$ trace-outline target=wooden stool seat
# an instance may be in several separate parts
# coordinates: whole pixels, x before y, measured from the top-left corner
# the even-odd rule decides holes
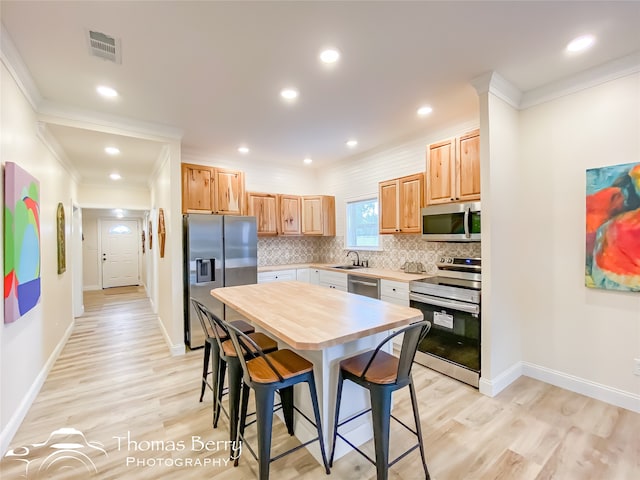
[[[388,480],[388,472],[390,467],[419,447],[425,480],[431,480],[426,462],[416,395],[411,373],[411,369],[418,345],[431,329],[431,322],[422,320],[396,331],[379,343],[375,350],[362,353],[341,361],[338,375],[337,396],[333,434],[333,444],[329,463],[332,467],[338,437],[376,466],[377,480]],[[353,444],[339,432],[339,428],[371,411],[374,440],[375,460],[371,459],[366,453]],[[371,408],[340,421],[340,409],[344,381],[349,381],[369,391]],[[390,422],[392,418],[416,437],[417,443],[389,463]],[[409,387],[415,426],[414,430],[398,419],[391,413],[392,401],[392,393],[407,386]],[[383,346],[402,333],[403,340],[399,358],[382,351]],[[418,478],[417,472],[412,472],[412,478]]]
[[[267,351],[277,350],[278,345],[276,341],[264,334],[259,332],[252,333],[248,333],[248,335],[262,350]],[[232,357],[236,357],[237,355],[234,347],[231,340],[227,340],[222,343],[223,356]],[[252,352],[255,352],[255,348],[250,344],[249,348],[253,348]]]
[[[265,355],[280,375],[285,380],[304,373],[307,373],[313,370],[313,364],[289,349],[275,351]],[[268,384],[280,381],[277,375],[262,357],[257,357],[247,361],[247,368],[252,381],[258,383]]]
[[[397,379],[398,366],[399,358],[380,350],[372,362],[363,378],[366,381],[378,384],[391,384],[395,383]],[[360,378],[375,352],[369,351],[347,359],[340,362],[340,368],[345,371]]]

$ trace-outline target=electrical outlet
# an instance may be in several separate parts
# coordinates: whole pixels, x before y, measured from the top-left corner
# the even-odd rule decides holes
[[[635,358],[634,361],[634,367],[633,371],[634,375],[640,376],[640,358]]]

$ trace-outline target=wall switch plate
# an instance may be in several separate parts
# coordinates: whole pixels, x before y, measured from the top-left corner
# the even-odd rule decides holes
[[[634,375],[640,376],[640,358],[635,358],[634,361],[634,367],[633,371]]]

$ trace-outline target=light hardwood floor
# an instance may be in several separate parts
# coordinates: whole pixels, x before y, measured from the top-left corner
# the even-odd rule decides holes
[[[238,469],[224,463],[228,455],[223,446],[213,442],[228,440],[227,423],[223,417],[217,430],[211,428],[211,395],[208,391],[204,403],[198,403],[202,357],[201,349],[178,357],[171,357],[142,289],[133,287],[114,291],[85,293],[85,315],[77,320],[74,331],[10,446],[15,453],[31,460],[31,473],[44,462],[44,455],[53,452],[42,445],[54,431],[64,427],[83,431],[87,441],[102,443],[102,451],[87,445],[79,449],[86,457],[73,453],[74,458],[52,462],[48,476],[26,478],[85,479],[248,479],[257,478],[257,466],[251,455],[243,455]],[[476,390],[416,364],[413,371],[417,389],[428,465],[433,479],[507,479],[628,480],[640,478],[640,415],[524,377],[520,379],[495,398],[484,397]],[[325,479],[324,471],[304,449],[272,464],[272,479]],[[375,479],[375,467],[354,452],[336,461],[330,479]],[[420,479],[421,466],[418,453],[414,452],[390,469],[390,479]],[[0,464],[0,477],[4,480],[24,478],[26,463],[5,457]],[[411,425],[412,420],[407,388],[394,396],[394,413]],[[391,429],[391,459],[413,440],[400,427]],[[297,441],[287,435],[284,427],[277,419],[274,423],[274,453]],[[77,459],[91,460],[98,472],[90,476]],[[371,441],[365,449],[373,456]]]

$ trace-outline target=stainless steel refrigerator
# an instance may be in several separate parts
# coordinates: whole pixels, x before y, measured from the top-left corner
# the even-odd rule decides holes
[[[205,336],[202,327],[190,301],[192,297],[205,304],[211,311],[222,319],[231,320],[242,318],[239,314],[212,297],[209,292],[215,288],[257,283],[257,237],[255,217],[200,214],[183,215],[184,253],[184,297],[185,343],[191,348],[204,346]]]

